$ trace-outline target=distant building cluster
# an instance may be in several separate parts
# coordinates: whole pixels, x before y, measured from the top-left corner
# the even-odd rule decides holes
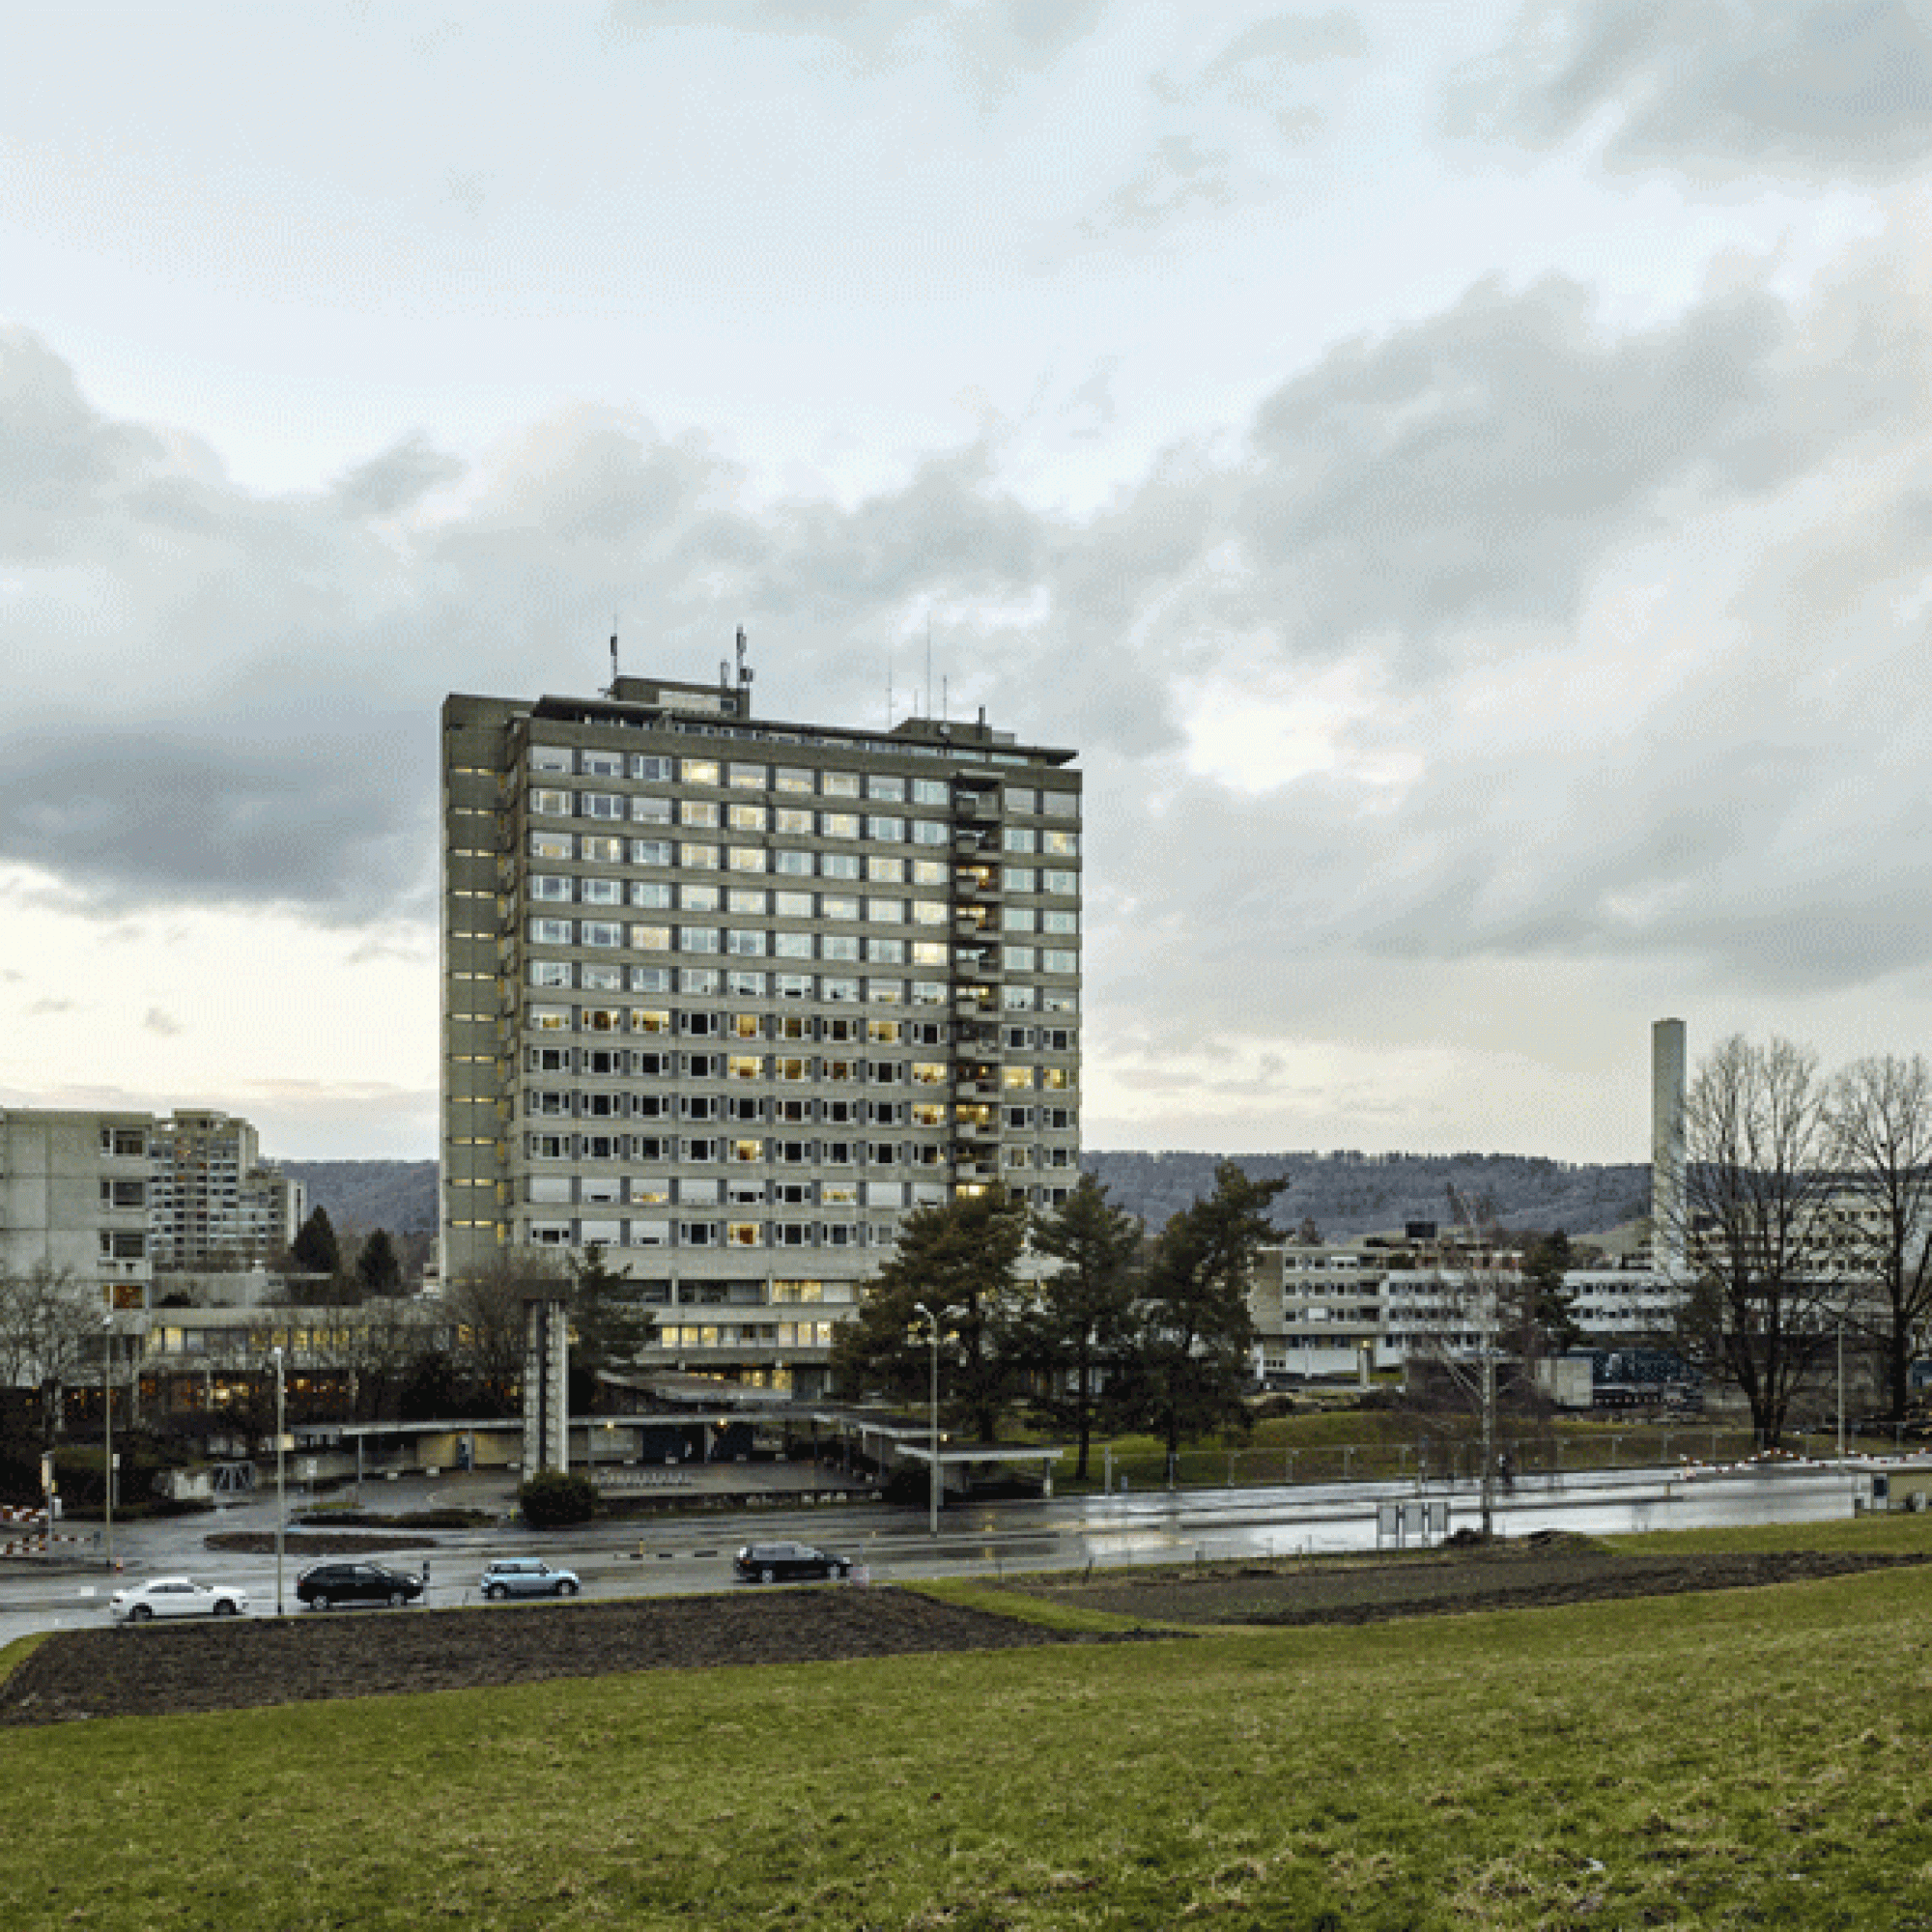
[[[306,1211],[303,1185],[261,1159],[257,1130],[247,1121],[213,1111],[185,1110],[166,1116],[128,1110],[51,1110],[0,1108],[0,1274],[19,1275],[41,1267],[99,1290],[103,1303],[125,1311],[150,1307],[156,1274],[233,1269],[278,1257],[293,1239]]]

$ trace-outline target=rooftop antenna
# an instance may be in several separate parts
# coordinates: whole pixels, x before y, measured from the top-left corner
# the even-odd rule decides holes
[[[943,722],[950,719],[950,700],[949,680],[942,676],[941,685],[941,716]]]
[[[932,623],[930,610],[928,611],[926,634],[925,678],[925,715],[928,720],[932,717]]]
[[[608,698],[613,696],[618,675],[618,613],[612,612],[612,633],[610,639],[611,684],[602,695]]]

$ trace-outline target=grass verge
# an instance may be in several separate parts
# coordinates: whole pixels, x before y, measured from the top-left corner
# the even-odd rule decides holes
[[[624,1678],[0,1734],[0,1773],[47,1827],[0,1840],[0,1922],[12,1928],[198,1926],[784,1927],[789,1932],[1044,1932],[1045,1927],[1166,1929],[1198,1919],[1229,1932],[1627,1926],[1932,1926],[1932,1799],[1922,1776],[1932,1730],[1932,1580],[1915,1569],[1769,1590],[1342,1630]]]

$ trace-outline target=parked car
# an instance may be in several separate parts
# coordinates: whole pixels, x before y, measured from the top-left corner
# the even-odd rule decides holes
[[[771,1583],[776,1581],[846,1577],[853,1565],[850,1558],[793,1542],[753,1543],[741,1548],[734,1558],[734,1570],[741,1579]]]
[[[578,1576],[569,1570],[555,1569],[540,1558],[507,1558],[492,1560],[482,1573],[478,1587],[486,1598],[498,1601],[514,1596],[545,1596],[569,1597],[579,1593],[581,1585]]]
[[[294,1591],[300,1602],[322,1611],[339,1605],[386,1605],[396,1607],[422,1598],[424,1587],[422,1578],[374,1563],[337,1561],[313,1565],[298,1575]]]
[[[205,1584],[185,1577],[156,1577],[114,1592],[108,1605],[111,1617],[117,1621],[141,1622],[159,1616],[212,1615],[221,1616],[245,1614],[248,1603],[244,1592],[233,1586]]]

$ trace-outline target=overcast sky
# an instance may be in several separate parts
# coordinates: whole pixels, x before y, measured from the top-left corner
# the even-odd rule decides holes
[[[1932,922],[1932,0],[1606,0],[1285,10],[1083,0],[584,0],[545,6],[147,4],[14,9],[0,103],[0,1104],[234,1107],[285,1157],[433,1156],[436,1148],[435,716],[445,692],[587,694],[605,680],[613,613],[627,671],[710,678],[742,622],[768,713],[882,726],[913,702],[928,632],[948,708],[1082,753],[1089,800],[1085,1138],[1094,1146],[1517,1151],[1587,1160],[1646,1157],[1649,1023],[1684,1016],[1694,1056],[1731,1030],[1808,1040],[1827,1061],[1927,1045]]]

